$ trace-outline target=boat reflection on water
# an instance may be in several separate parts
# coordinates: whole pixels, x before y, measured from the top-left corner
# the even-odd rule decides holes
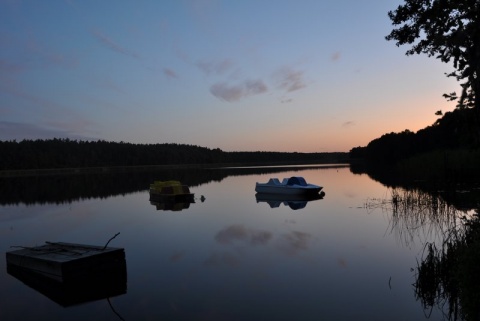
[[[193,202],[195,201],[191,200],[180,202],[176,202],[171,200],[167,200],[156,198],[150,198],[150,204],[156,207],[156,210],[167,211],[181,211],[189,208],[191,203],[195,203]]]
[[[155,206],[157,210],[170,211],[180,211],[189,208],[190,204],[195,202],[194,199],[194,194],[190,192],[189,186],[183,184],[178,181],[156,181],[152,184],[150,184],[150,203]]]
[[[289,207],[293,210],[297,210],[300,209],[305,208],[308,202],[316,200],[323,199],[325,195],[324,191],[318,194],[306,195],[296,195],[280,194],[258,193],[257,192],[255,196],[257,203],[262,202],[266,202],[272,208],[278,208],[282,204]]]

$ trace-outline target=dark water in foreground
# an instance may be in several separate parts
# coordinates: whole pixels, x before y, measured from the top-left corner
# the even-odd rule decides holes
[[[389,189],[365,175],[353,175],[347,167],[299,168],[276,169],[277,173],[251,173],[246,169],[231,170],[232,175],[220,169],[192,178],[188,173],[178,174],[181,180],[191,185],[197,201],[180,211],[164,211],[149,201],[148,182],[157,179],[173,179],[167,173],[131,174],[127,177],[142,175],[143,183],[130,189],[110,188],[111,193],[95,192],[100,186],[85,186],[89,179],[72,177],[67,185],[64,178],[58,178],[58,187],[68,194],[53,191],[55,184],[44,187],[38,182],[29,182],[30,195],[18,196],[25,182],[3,181],[2,189],[9,191],[8,184],[18,191],[10,202],[4,194],[0,208],[0,247],[3,253],[11,250],[10,246],[32,246],[51,241],[104,245],[109,238],[121,232],[109,245],[125,248],[128,279],[125,292],[111,297],[66,307],[7,273],[5,257],[0,261],[0,320],[321,320],[426,320],[426,312],[414,294],[415,268],[427,241],[435,241],[438,236],[436,228],[422,222],[412,229],[409,220],[392,216],[390,211],[369,204],[389,197]],[[255,182],[265,182],[271,177],[283,178],[295,175],[302,176],[308,181],[324,186],[325,198],[303,204],[282,204],[272,208],[267,202],[257,202],[254,190]],[[434,320],[442,319],[442,313],[434,309],[430,318]],[[30,194],[37,188],[38,201]]]

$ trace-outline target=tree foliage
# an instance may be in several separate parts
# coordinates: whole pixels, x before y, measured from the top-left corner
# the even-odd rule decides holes
[[[294,153],[272,152],[226,152],[219,149],[211,149],[194,145],[176,144],[135,144],[122,142],[92,141],[79,141],[67,139],[53,139],[45,140],[0,141],[0,170],[49,169],[104,167],[145,166],[188,164],[241,163],[257,163],[262,164],[275,163],[316,163],[339,162],[344,161],[348,155],[344,153]]]
[[[439,119],[432,125],[418,131],[414,133],[408,130],[398,133],[389,133],[373,140],[365,147],[355,147],[350,152],[350,158],[363,158],[374,164],[390,164],[423,153],[439,150],[469,149],[476,150],[480,148],[473,129],[475,125],[474,109],[458,109],[451,112],[447,112],[443,117]]]
[[[446,75],[461,81],[462,92],[459,97],[455,92],[443,95],[449,100],[458,100],[458,107],[475,107],[476,111],[480,113],[480,100],[475,100],[476,94],[480,92],[480,0],[405,0],[406,2],[395,10],[388,13],[393,25],[397,27],[385,38],[389,40],[395,40],[397,46],[404,45],[411,45],[410,49],[405,54],[410,55],[423,53],[435,57],[446,63],[452,62],[455,71]]]

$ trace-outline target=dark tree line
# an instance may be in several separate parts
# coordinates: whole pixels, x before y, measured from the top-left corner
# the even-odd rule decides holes
[[[446,75],[460,81],[461,93],[451,92],[442,95],[449,101],[457,101],[457,110],[447,113],[433,125],[414,133],[408,130],[398,133],[390,133],[371,141],[367,146],[353,148],[350,152],[351,158],[363,159],[367,162],[354,162],[352,169],[357,172],[366,172],[376,177],[394,176],[394,172],[401,170],[396,176],[404,180],[410,178],[425,180],[442,180],[446,182],[471,181],[478,180],[480,173],[478,166],[480,159],[480,100],[478,94],[480,90],[480,0],[406,0],[398,8],[387,13],[394,27],[392,31],[386,36],[386,40],[395,41],[397,46],[408,46],[406,55],[424,54],[450,64],[454,70]],[[442,111],[437,111],[436,115],[442,115]]]
[[[294,152],[290,153],[280,152],[225,152],[228,162],[235,163],[252,163],[252,162],[260,164],[278,164],[303,163],[307,164],[320,163],[343,163],[348,162],[348,153],[339,152],[323,153],[302,153]]]
[[[474,118],[474,109],[457,109],[451,112],[448,112],[434,124],[418,131],[415,133],[408,130],[398,133],[390,133],[373,140],[365,147],[359,147],[353,148],[350,152],[350,158],[364,159],[373,164],[391,164],[418,154],[438,150],[472,149],[476,149],[480,148],[476,136],[475,130],[476,122]]]
[[[0,141],[0,170],[27,169],[64,168],[98,167],[119,166],[152,165],[199,163],[209,163],[214,162],[222,158],[222,152],[218,150],[212,150],[196,146],[173,144],[157,144],[147,145],[101,141],[79,141],[67,139],[53,139],[47,140]]]
[[[269,152],[225,152],[217,148],[213,149],[191,145],[179,144],[136,144],[120,142],[94,141],[81,141],[65,139],[43,140],[0,141],[0,170],[48,169],[80,168],[126,166],[150,166],[161,165],[239,163],[293,163],[336,162],[345,161],[348,153],[291,153]]]
[[[480,143],[480,101],[476,95],[480,90],[480,2],[476,0],[405,0],[403,5],[399,5],[396,10],[389,11],[388,15],[395,28],[386,36],[386,40],[395,41],[397,46],[407,45],[411,47],[406,51],[406,55],[423,54],[436,58],[445,63],[452,63],[454,70],[446,76],[456,78],[461,84],[462,91],[460,95],[454,92],[443,96],[449,100],[456,100],[458,108],[453,112],[447,113],[433,125],[414,133],[407,130],[400,133],[390,133],[372,141],[365,147],[358,147],[351,150],[350,155],[356,158],[362,158],[379,163],[395,162],[423,152],[435,150],[457,149],[461,148],[472,149],[478,148]]]

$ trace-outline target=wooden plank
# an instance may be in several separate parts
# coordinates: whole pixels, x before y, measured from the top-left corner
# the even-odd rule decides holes
[[[26,269],[53,279],[60,282],[64,282],[81,278],[88,278],[92,273],[103,272],[113,269],[120,265],[125,265],[125,253],[123,248],[104,247],[100,246],[58,242],[49,242],[41,246],[24,248],[12,251],[6,253],[7,264],[22,269]]]

